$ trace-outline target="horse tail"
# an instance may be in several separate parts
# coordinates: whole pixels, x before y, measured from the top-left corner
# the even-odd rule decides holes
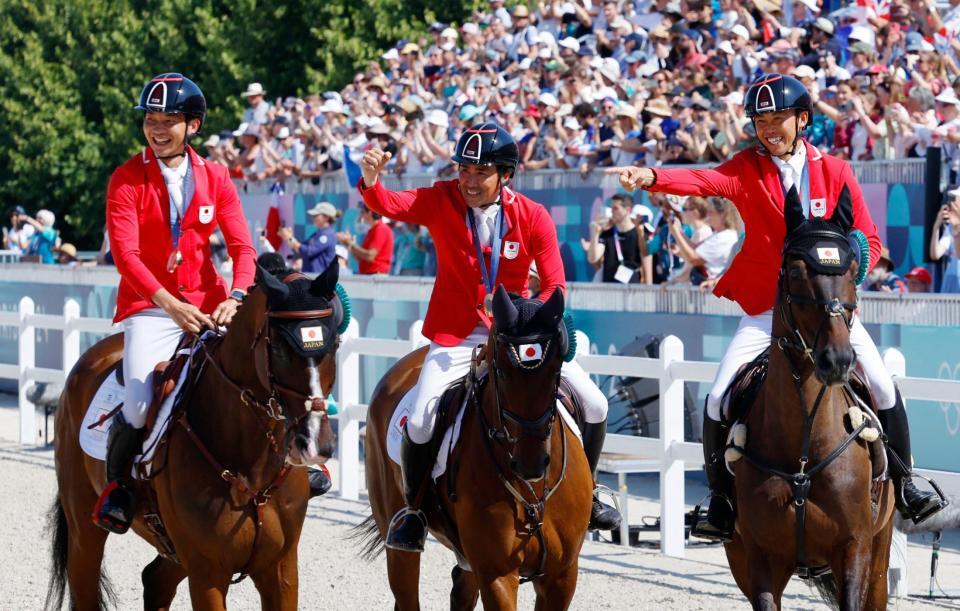
[[[834,610],[839,610],[839,592],[836,579],[831,571],[825,574],[812,578],[809,583],[811,589],[815,589],[827,606]]]
[[[44,609],[61,610],[66,588],[68,541],[68,528],[66,516],[58,494],[48,514],[48,530],[53,531],[53,539],[51,547],[52,555],[52,568],[44,608]]]
[[[373,515],[369,515],[363,522],[351,529],[349,539],[356,539],[362,541],[362,548],[359,555],[363,560],[372,561],[385,550],[384,541]]]
[[[66,593],[69,535],[67,518],[58,493],[47,517],[47,529],[53,533],[51,552],[52,567],[44,606],[44,610],[59,611],[62,607]],[[101,572],[98,588],[99,592],[99,609],[117,608],[117,598],[112,586],[105,573]]]

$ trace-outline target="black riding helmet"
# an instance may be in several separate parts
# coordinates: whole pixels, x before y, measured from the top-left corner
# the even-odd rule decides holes
[[[791,110],[795,111],[797,131],[794,141],[791,145],[791,150],[795,149],[796,144],[800,137],[799,114],[805,110],[808,114],[808,126],[812,115],[812,100],[805,86],[797,79],[791,76],[772,73],[761,76],[752,83],[746,94],[744,103],[746,116],[752,120],[761,114]]]
[[[138,105],[134,109],[146,112],[183,113],[187,119],[198,118],[202,127],[207,108],[205,97],[200,88],[190,79],[179,73],[165,73],[153,77],[144,87],[141,92]]]
[[[501,176],[508,178],[513,177],[519,162],[519,149],[513,137],[504,129],[494,122],[487,122],[478,126],[467,128],[461,135],[457,143],[454,155],[450,158],[453,162],[464,165],[496,166]]]

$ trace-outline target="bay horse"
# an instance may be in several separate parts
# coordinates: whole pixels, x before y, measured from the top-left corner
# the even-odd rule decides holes
[[[870,449],[858,435],[865,424],[845,426],[850,406],[859,403],[848,381],[856,358],[849,336],[857,301],[857,275],[869,257],[848,242],[853,217],[849,191],[845,186],[831,219],[806,219],[795,190],[788,195],[785,208],[787,230],[774,313],[768,371],[755,401],[740,418],[750,436],[732,443],[746,459],[733,462],[738,529],[725,549],[734,578],[755,609],[780,609],[782,593],[793,573],[812,581],[830,605],[842,609],[886,609],[888,560],[893,526],[894,499],[889,479],[873,483]]]
[[[290,467],[323,463],[334,453],[334,438],[324,402],[336,378],[335,354],[339,343],[338,320],[343,314],[337,285],[338,267],[334,265],[313,281],[299,274],[289,274],[283,281],[259,268],[256,281],[222,339],[201,345],[193,358],[204,362],[186,396],[181,417],[172,420],[166,440],[165,465],[147,481],[134,481],[139,505],[132,529],[160,552],[142,571],[144,609],[168,609],[183,578],[188,580],[193,610],[225,610],[227,592],[234,574],[249,574],[260,593],[262,609],[291,611],[297,609],[298,587],[297,549],[308,501],[307,469]],[[58,494],[51,512],[53,531],[53,566],[46,608],[60,609],[68,584],[71,607],[83,611],[100,609],[110,598],[100,566],[108,532],[95,525],[90,514],[105,483],[105,463],[85,454],[79,444],[79,429],[94,393],[122,358],[123,334],[100,340],[83,355],[67,378],[56,417],[55,454]],[[302,327],[323,335],[320,344],[300,341]],[[162,521],[159,531],[144,506],[149,496]]]
[[[535,587],[538,611],[568,609],[576,587],[579,555],[590,518],[592,498],[592,475],[577,435],[558,412],[557,403],[560,370],[567,348],[563,335],[563,294],[557,290],[542,306],[538,300],[511,299],[501,285],[494,295],[492,323],[486,345],[477,352],[463,388],[453,387],[453,408],[465,405],[458,443],[450,454],[445,475],[421,489],[421,509],[426,513],[431,533],[459,557],[452,573],[451,609],[474,609],[479,595],[486,610],[515,610],[519,584],[529,579]],[[369,536],[368,559],[381,552],[392,515],[405,506],[400,469],[387,455],[387,434],[396,405],[417,382],[426,347],[401,358],[382,379],[370,403],[366,437],[366,479],[373,515],[357,528]],[[388,577],[398,610],[419,610],[419,554],[387,548]],[[519,360],[518,345],[539,344],[543,356],[535,364]],[[437,438],[442,434],[442,416],[438,415]]]

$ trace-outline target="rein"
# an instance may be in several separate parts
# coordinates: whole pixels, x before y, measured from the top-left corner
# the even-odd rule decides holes
[[[553,485],[548,485],[545,473],[543,493],[538,495],[533,485],[525,479],[519,478],[525,487],[524,491],[518,490],[498,462],[494,443],[505,450],[508,460],[512,460],[517,441],[524,436],[544,441],[552,436],[554,421],[557,417],[556,399],[552,400],[550,406],[540,417],[531,420],[521,417],[503,406],[498,380],[501,374],[496,362],[496,344],[507,337],[497,332],[494,337],[492,352],[489,362],[491,383],[496,401],[498,424],[495,428],[490,424],[482,407],[477,389],[479,385],[476,374],[477,352],[479,347],[475,349],[470,368],[470,399],[477,411],[483,431],[484,444],[496,469],[497,475],[502,485],[524,509],[524,521],[522,526],[527,536],[536,535],[540,549],[540,556],[537,572],[530,576],[520,576],[520,584],[530,582],[544,575],[547,557],[545,540],[542,529],[546,503],[564,480],[567,467],[567,442],[563,417],[559,418],[561,425],[559,430],[562,442],[562,459],[560,476]],[[517,437],[513,437],[503,424],[505,418],[520,427],[521,431]],[[524,338],[509,338],[529,342],[545,339],[546,335]],[[560,378],[559,370],[553,388],[553,396],[557,396]],[[528,501],[528,495],[534,499]]]
[[[207,346],[199,337],[195,337],[206,363],[211,364],[222,380],[238,393],[241,404],[253,408],[253,413],[263,428],[271,449],[271,458],[286,453],[287,442],[298,425],[313,412],[320,412],[326,419],[328,415],[325,397],[310,396],[277,382],[273,373],[269,332],[265,332],[270,318],[303,319],[330,317],[333,312],[332,308],[323,310],[267,312],[250,348],[251,353],[255,353],[262,340],[266,344],[269,380],[269,395],[266,401],[259,400],[251,389],[238,383],[226,372]],[[246,476],[237,471],[224,467],[190,426],[187,411],[183,411],[178,420],[191,440],[211,467],[253,507],[255,518],[255,533],[250,555],[233,584],[238,583],[246,578],[261,537],[264,509],[275,491],[283,484],[292,466],[285,459],[279,470],[264,488],[255,490]],[[295,401],[301,401],[305,411],[293,418],[286,417],[283,395],[291,396]],[[284,423],[282,438],[284,442],[283,448],[278,442],[275,430],[280,423]],[[318,366],[313,357],[308,357],[310,367]]]

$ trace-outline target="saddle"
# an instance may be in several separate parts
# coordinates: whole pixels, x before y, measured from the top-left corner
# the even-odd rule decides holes
[[[721,417],[725,424],[745,421],[749,411],[755,403],[760,390],[767,376],[769,365],[770,348],[769,347],[752,361],[739,369],[724,395],[723,403],[727,409],[721,412]],[[880,426],[876,416],[877,410],[874,399],[865,380],[860,371],[855,369],[851,373],[849,382],[845,388],[850,404],[869,410],[867,415],[872,421],[871,428],[879,430]],[[871,460],[872,479],[882,478],[886,472],[887,464],[885,447],[881,436],[872,440],[866,440]],[[843,419],[847,431],[852,432],[860,423],[854,422],[849,412]]]

